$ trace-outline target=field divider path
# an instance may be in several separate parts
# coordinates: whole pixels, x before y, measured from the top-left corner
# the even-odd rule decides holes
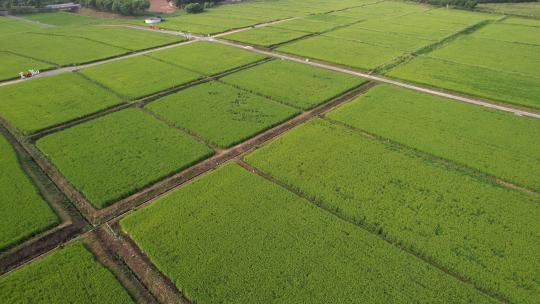
[[[238,157],[233,160],[248,172],[255,174],[284,189],[306,200],[318,208],[340,219],[353,225],[358,228],[363,230],[375,236],[388,244],[437,269],[454,278],[464,284],[473,288],[482,294],[500,303],[509,303],[507,300],[486,290],[481,287],[477,286],[470,280],[444,267],[429,259],[423,257],[415,252],[400,245],[393,241],[386,238],[376,231],[354,220],[336,212],[330,208],[326,208],[323,204],[312,197],[276,179],[267,173],[245,162],[241,157]]]

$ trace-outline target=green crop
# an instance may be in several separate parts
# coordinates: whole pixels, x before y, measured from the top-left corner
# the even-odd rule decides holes
[[[540,210],[539,196],[529,195],[486,182],[460,171],[431,160],[419,157],[413,150],[398,148],[346,128],[317,119],[299,128],[296,128],[246,157],[247,161],[282,182],[312,198],[323,207],[378,233],[385,238],[466,279],[489,293],[499,295],[511,302],[532,302],[540,297],[540,282],[536,279],[540,269],[540,260],[535,258],[540,250]]]
[[[65,73],[60,75],[34,79],[12,85],[0,87],[0,116],[7,120],[25,134],[30,134],[45,128],[88,115],[123,102],[120,98],[110,92],[74,73]]]
[[[540,46],[494,40],[490,39],[477,38],[473,35],[458,39],[443,47],[430,52],[427,56],[434,58],[472,66],[477,66],[493,70],[496,72],[518,73],[527,76],[535,77],[540,79]]]
[[[381,86],[372,89],[352,102],[344,105],[328,114],[329,118],[340,121],[353,127],[402,143],[406,145],[456,162],[540,192],[540,141],[530,140],[540,134],[540,120],[531,118],[521,117],[508,113],[453,101],[438,97],[390,86]]]
[[[5,275],[0,278],[0,302],[16,304],[31,303],[38,304],[61,303],[75,303],[79,304],[88,303],[134,303],[127,292],[120,284],[109,270],[97,262],[92,254],[81,243],[75,242],[55,251],[48,255]]]
[[[199,135],[208,141],[222,148],[226,148],[242,141],[285,120],[298,113],[295,109],[272,101],[266,98],[217,82],[212,82],[196,86],[165,97],[149,104],[145,107],[175,125]]]
[[[128,109],[93,120],[45,137],[38,140],[36,145],[52,162],[69,181],[94,205],[99,208],[104,207],[117,200],[135,192],[152,183],[181,170],[210,155],[212,151],[207,147],[199,143],[190,137],[169,127],[163,123],[136,109]]]
[[[522,26],[511,24],[493,23],[474,32],[473,37],[485,38],[503,41],[535,45],[540,46],[540,27]],[[498,52],[503,52],[506,50],[491,50]],[[516,44],[511,45],[511,47],[520,46]],[[514,58],[504,58],[506,59],[512,59]]]
[[[18,78],[20,72],[25,72],[31,69],[40,70],[52,68],[54,65],[14,54],[0,51],[0,80],[4,80],[14,78]]]
[[[343,28],[323,34],[325,36],[348,40],[356,41],[376,46],[380,46],[402,51],[405,52],[412,52],[434,43],[436,41],[424,39],[411,36],[392,33],[387,33],[363,29],[356,26],[351,26]]]
[[[2,36],[2,44],[0,44],[0,51],[7,51],[61,66],[84,63],[125,54],[128,50],[108,45],[82,38],[51,35],[35,32],[37,33],[21,33]]]
[[[326,36],[316,36],[279,47],[277,50],[282,52],[314,59],[335,63],[346,66],[367,70],[371,70],[388,63],[400,56],[404,53],[401,51],[395,50],[390,48],[363,43],[358,41],[338,39]]]
[[[510,3],[481,3],[476,7],[480,10],[501,14],[518,15],[527,17],[540,18],[540,3],[536,2],[518,3],[508,2]],[[528,23],[529,21],[532,25],[535,21],[539,26],[540,24],[536,19],[514,18],[510,18],[514,21],[519,19],[518,23],[519,22]]]
[[[287,104],[300,109],[308,109],[325,102],[346,92],[366,82],[364,79],[349,75],[282,60],[276,60],[221,78],[224,82],[232,84]]]
[[[222,38],[229,40],[255,45],[266,47],[270,47],[279,44],[284,43],[288,41],[300,38],[310,34],[311,33],[299,31],[279,28],[277,27],[261,27],[228,35],[227,35]]]
[[[451,90],[477,96],[492,99],[498,101],[540,109],[540,101],[537,96],[540,96],[540,79],[522,75],[492,70],[476,66],[466,65],[431,58],[424,56],[420,56],[405,64],[399,66],[391,70],[387,75],[401,79]]]
[[[57,224],[59,220],[53,211],[43,199],[38,192],[21,167],[17,156],[14,150],[4,136],[0,134],[0,168],[2,168],[2,174],[0,174],[0,213],[2,216],[0,223],[0,251],[8,247],[18,243]]]
[[[120,27],[106,26],[84,26],[82,27],[69,27],[47,30],[46,34],[63,35],[69,37],[78,37],[129,50],[133,51],[151,48],[182,41],[186,38],[161,33]]]
[[[357,20],[353,18],[323,14],[319,15],[314,15],[306,17],[301,19],[297,19],[280,23],[275,24],[274,27],[291,30],[298,31],[314,33],[318,33],[328,31],[332,29],[337,27],[342,26],[356,22]]]
[[[108,63],[81,70],[80,73],[94,80],[113,91],[129,99],[135,99],[149,95],[202,78],[203,76],[199,74],[171,64],[162,62],[146,56],[137,56]]]
[[[49,12],[51,13],[46,13],[26,14],[22,16],[25,19],[36,21],[51,25],[58,26],[65,26],[86,25],[100,23],[104,23],[108,19],[99,19],[86,16],[82,15],[65,12]]]
[[[370,303],[490,303],[490,299],[441,271],[385,242],[375,236],[320,209],[292,193],[234,164],[229,164],[158,200],[148,207],[130,214],[120,222],[122,229],[129,234],[157,267],[173,281],[181,292],[195,303],[329,303]]]
[[[148,55],[151,57],[156,58],[191,70],[209,76],[227,71],[264,59],[265,56],[244,50],[219,44],[207,42],[197,42],[190,44],[172,48],[166,50],[155,52]]]

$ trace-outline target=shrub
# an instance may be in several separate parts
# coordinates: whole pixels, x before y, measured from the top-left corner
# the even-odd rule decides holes
[[[191,3],[185,6],[185,8],[186,12],[192,14],[196,13],[200,13],[204,11],[204,7],[199,3]]]

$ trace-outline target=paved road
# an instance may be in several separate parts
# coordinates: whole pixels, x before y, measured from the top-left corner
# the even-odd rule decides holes
[[[467,103],[507,112],[513,113],[517,115],[540,119],[540,113],[531,112],[497,104],[477,98],[447,92],[406,82],[354,70],[327,63],[313,62],[307,59],[268,50],[264,50],[229,41],[216,39],[215,38],[242,31],[249,30],[253,27],[246,27],[248,28],[237,29],[211,36],[206,37],[204,36],[192,35],[191,40],[149,50],[134,53],[88,64],[77,66],[66,67],[44,72],[34,78],[44,77],[77,70],[110,62],[126,58],[138,56],[191,43],[197,41],[205,41],[222,44],[254,52],[268,56],[296,62],[365,78],[371,80],[425,93]],[[299,17],[292,18],[263,23],[256,25],[255,27],[263,27],[282,22],[299,18]],[[185,36],[186,33],[177,31],[167,30],[159,30],[160,33],[178,36]],[[18,79],[4,82],[0,82],[0,86],[9,85],[20,82],[25,80]],[[145,27],[125,25],[120,26],[141,30],[151,30]]]

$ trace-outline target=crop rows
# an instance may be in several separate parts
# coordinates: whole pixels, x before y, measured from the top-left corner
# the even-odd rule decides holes
[[[540,84],[540,47],[536,29],[526,26],[498,24],[491,24],[473,33],[455,40],[433,51],[419,57],[390,71],[387,75],[398,78],[452,90],[507,103],[534,108],[540,108],[538,99]]]
[[[110,271],[96,261],[93,255],[81,243],[75,242],[53,252],[46,256],[8,274],[0,277],[0,303],[34,303],[38,304],[59,303],[86,303],[90,301],[98,303],[134,303],[127,291],[123,288]]]
[[[366,228],[467,280],[471,281],[475,286],[513,302],[528,302],[539,297],[540,288],[534,278],[540,269],[540,263],[531,259],[540,248],[540,239],[538,234],[540,210],[537,196],[511,190],[480,180],[461,171],[418,156],[412,151],[395,147],[364,136],[357,132],[317,119],[290,132],[246,157],[247,162],[269,174],[278,180],[314,199],[322,207]]]
[[[490,299],[442,272],[401,251],[367,232],[324,212],[300,197],[234,164],[229,164],[162,198],[145,208],[129,215],[121,221],[122,229],[129,234],[159,269],[170,278],[182,293],[195,303],[281,303],[302,302],[309,298],[309,303],[327,303],[329,298],[338,303],[362,302],[367,303],[389,302],[396,303],[422,302],[437,303],[489,303]]]
[[[2,214],[2,219],[0,222],[0,252],[14,245],[57,224],[59,220],[55,213],[43,198],[28,177],[21,166],[15,151],[5,137],[0,132],[0,166],[2,170],[0,177],[0,214]]]

